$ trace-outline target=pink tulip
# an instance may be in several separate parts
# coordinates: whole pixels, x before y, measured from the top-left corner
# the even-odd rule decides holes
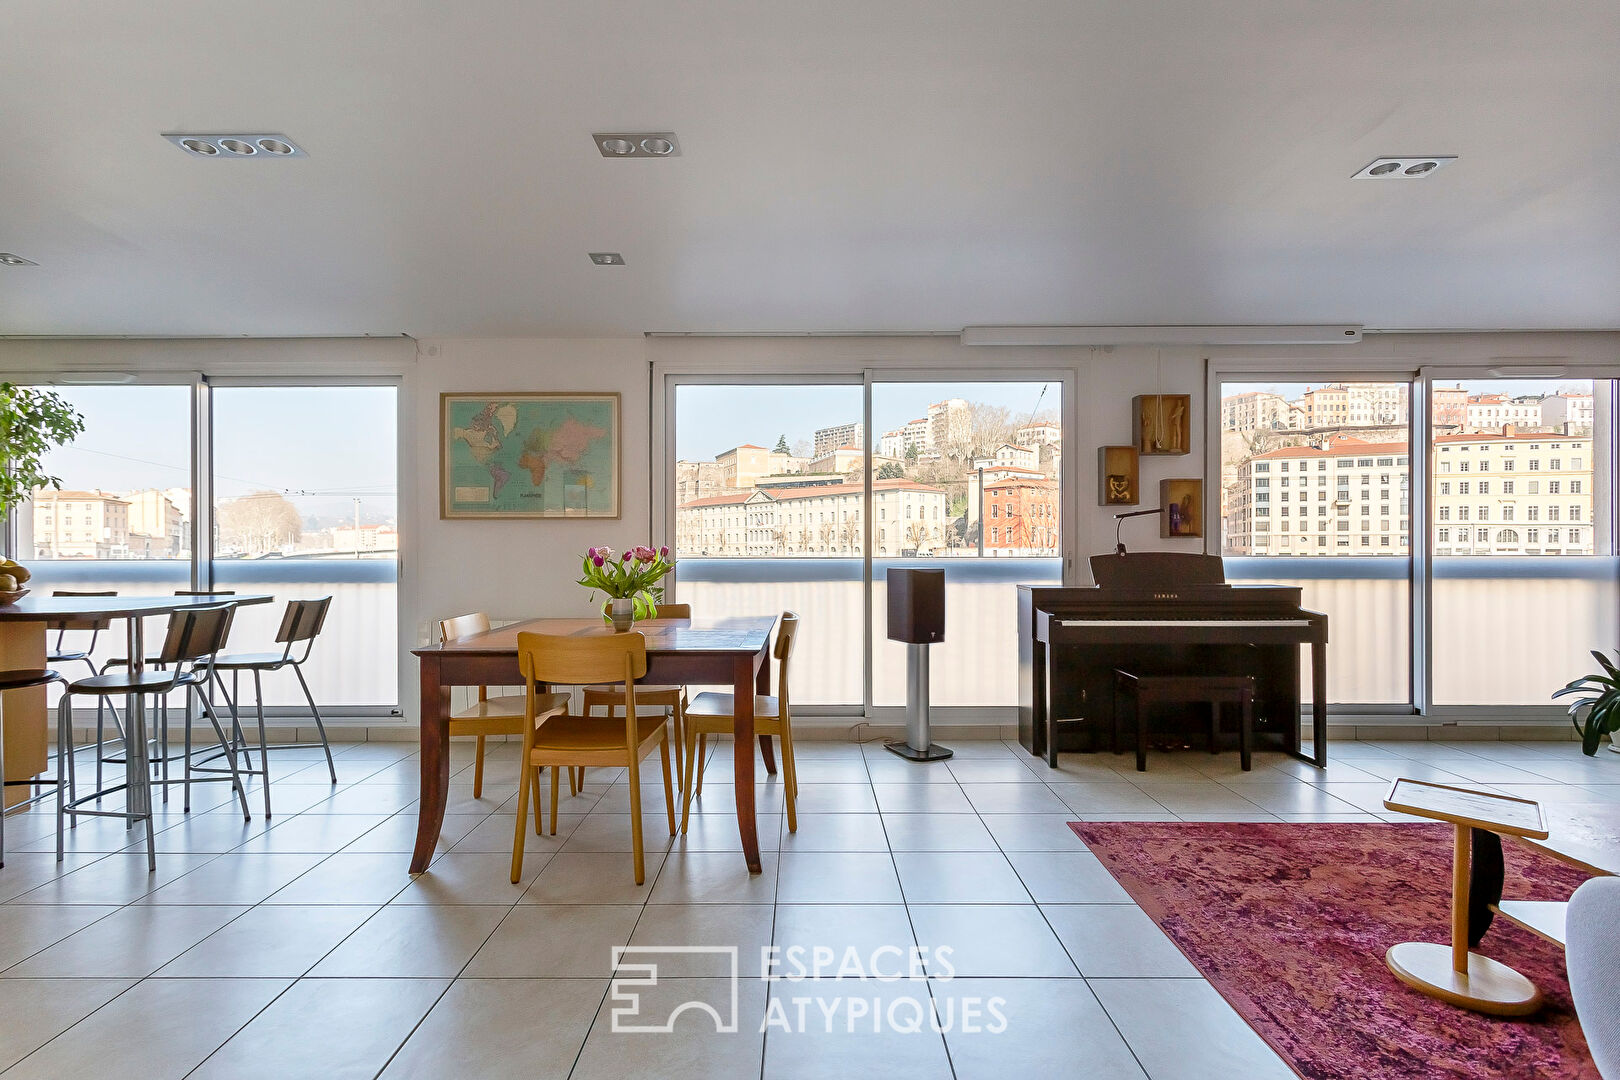
[[[659,553],[660,558],[668,559],[669,554],[669,548],[666,546],[660,546]]]
[[[633,556],[631,551],[625,551],[621,557],[621,561],[625,562],[629,562]]]
[[[593,565],[598,568],[604,567],[605,559],[600,554],[593,554],[592,559]]]
[[[597,555],[597,548],[593,546],[589,548],[587,552],[587,556],[594,559]]]

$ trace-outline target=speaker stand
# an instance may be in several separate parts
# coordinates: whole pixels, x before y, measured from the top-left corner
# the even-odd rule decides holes
[[[907,760],[918,762],[929,762],[947,759],[953,756],[953,750],[931,742],[929,712],[929,645],[920,643],[909,643],[907,653],[907,668],[908,690],[907,737],[904,741],[892,740],[885,742],[885,749]]]

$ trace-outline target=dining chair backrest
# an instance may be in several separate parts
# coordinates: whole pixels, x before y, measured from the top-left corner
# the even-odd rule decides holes
[[[796,613],[787,610],[781,617],[773,653],[778,662],[778,690],[779,698],[785,713],[787,709],[789,664],[793,651],[800,620]]]
[[[557,635],[523,632],[517,635],[520,670],[528,684],[581,685],[604,683],[632,682],[645,676],[647,668],[645,636],[633,631],[613,634]]]
[[[295,600],[289,601],[275,639],[279,643],[292,644],[311,641],[321,632],[332,598],[328,596],[317,600]]]
[[[215,589],[207,590],[194,590],[178,589],[174,591],[174,596],[180,597],[235,596],[236,590]]]
[[[84,616],[68,616],[51,620],[47,624],[49,630],[58,632],[57,651],[60,651],[62,640],[60,635],[67,631],[86,631],[97,632],[111,628],[111,617],[86,615]],[[51,596],[61,598],[96,598],[117,597],[117,590],[99,591],[54,590]]]
[[[655,605],[653,618],[664,619],[691,619],[691,605],[678,603],[660,603]],[[603,611],[604,616],[611,614],[611,601],[604,604]]]
[[[170,615],[164,642],[157,658],[158,662],[167,666],[190,663],[211,662],[226,643],[236,605],[223,604],[214,606],[192,608],[174,612]]]
[[[443,620],[439,624],[441,640],[445,642],[457,641],[469,637],[488,632],[491,628],[491,621],[485,612],[474,612]]]

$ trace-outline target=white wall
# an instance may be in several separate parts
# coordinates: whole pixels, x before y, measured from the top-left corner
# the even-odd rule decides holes
[[[587,591],[577,585],[579,558],[586,548],[604,544],[620,549],[649,541],[649,419],[648,370],[641,338],[620,339],[470,339],[423,341],[408,407],[413,463],[402,466],[402,487],[409,486],[413,497],[412,528],[405,537],[402,617],[410,618],[419,642],[433,621],[481,609],[496,618],[530,615],[587,616],[592,610]],[[621,393],[622,459],[621,519],[616,520],[474,521],[439,518],[439,405],[442,392],[609,391]]]

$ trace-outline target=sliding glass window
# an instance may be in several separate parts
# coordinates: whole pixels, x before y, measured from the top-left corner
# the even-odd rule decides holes
[[[1606,380],[1438,380],[1431,390],[1434,433],[1430,450],[1433,535],[1433,698],[1436,705],[1548,705],[1550,692],[1593,669],[1589,650],[1611,646],[1619,635],[1617,578],[1612,536],[1613,382]]]
[[[704,618],[796,611],[804,618],[790,670],[792,700],[808,705],[859,706],[863,698],[864,516],[862,386],[818,383],[751,385],[686,383],[675,386],[673,418],[675,438],[673,529],[678,560],[676,597]]]
[[[1300,585],[1305,608],[1326,612],[1334,629],[1327,690],[1332,703],[1398,705],[1412,702],[1410,614],[1411,610],[1410,383],[1360,381],[1316,383],[1234,381],[1222,383],[1219,403],[1221,519],[1221,547],[1229,580]]]
[[[944,641],[932,648],[931,703],[940,706],[1013,706],[1017,705],[1016,585],[1061,585],[1062,383],[1033,380],[985,382],[874,382],[870,392],[874,435],[873,704],[880,707],[906,704],[906,645],[886,639],[887,573],[892,567],[934,567],[945,571],[947,624]]]

